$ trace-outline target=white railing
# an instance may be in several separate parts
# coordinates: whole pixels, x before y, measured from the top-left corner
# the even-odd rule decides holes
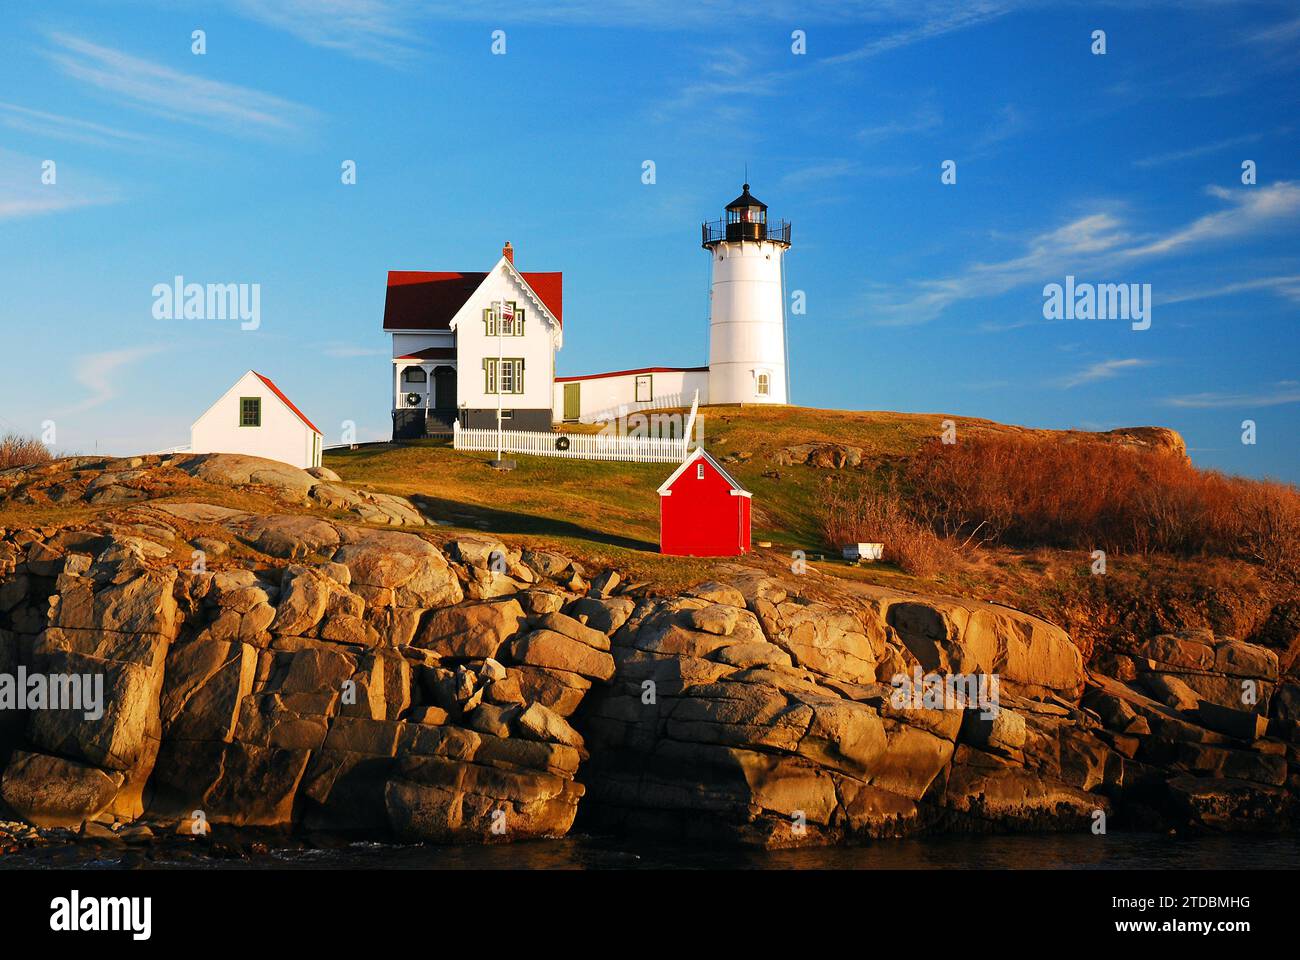
[[[501,434],[503,453],[510,453],[592,460],[665,463],[680,463],[687,455],[688,441],[686,437],[674,438],[627,437],[603,434],[575,434],[505,430]],[[453,445],[456,450],[497,452],[498,434],[495,429],[462,428],[457,421],[453,427]]]

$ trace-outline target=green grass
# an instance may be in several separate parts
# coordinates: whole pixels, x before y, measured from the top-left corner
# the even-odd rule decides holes
[[[326,453],[325,464],[350,484],[411,498],[431,517],[453,530],[479,530],[539,546],[550,545],[596,562],[608,562],[635,576],[668,583],[709,574],[710,561],[690,561],[658,555],[659,513],[657,487],[672,471],[674,465],[589,461],[517,455],[515,471],[498,472],[487,465],[493,454],[453,451],[447,441],[428,440],[394,445],[379,445]],[[923,441],[939,434],[944,415],[845,412],[793,407],[706,407],[701,411],[706,449],[718,458],[749,455],[724,466],[754,494],[753,540],[772,541],[771,562],[783,562],[793,549],[829,554],[832,546],[822,542],[818,512],[821,488],[831,471],[802,465],[778,466],[777,452],[796,443],[829,442],[862,447],[868,462],[884,462],[909,455]],[[958,419],[959,427],[999,429],[990,422]],[[871,578],[896,580],[900,575],[883,566]],[[837,563],[849,577],[864,575]]]

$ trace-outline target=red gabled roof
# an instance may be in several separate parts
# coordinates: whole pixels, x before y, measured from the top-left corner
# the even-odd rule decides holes
[[[710,369],[707,365],[699,367],[651,367],[632,369],[581,376],[555,377],[555,382],[566,382],[591,380],[619,376],[667,372],[706,372]]]
[[[702,446],[689,453],[682,463],[660,486],[657,491],[660,496],[671,495],[671,488],[683,475],[691,464],[700,459],[707,461],[711,466],[732,489],[734,493],[741,496],[750,497],[751,493],[736,481],[722,466],[719,462],[704,450]]]
[[[484,272],[389,271],[383,324],[384,330],[448,330],[452,319],[488,275]],[[523,272],[520,274],[562,326],[562,273]]]
[[[323,436],[322,432],[302,413],[270,379],[259,373],[252,371],[300,420],[316,433]]]
[[[528,284],[547,307],[562,328],[562,272],[527,272],[521,274]]]

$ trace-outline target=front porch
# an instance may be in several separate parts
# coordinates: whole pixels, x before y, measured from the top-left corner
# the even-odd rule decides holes
[[[457,372],[455,358],[437,358],[429,357],[413,362],[411,358],[396,358],[393,362],[393,439],[412,439],[427,435],[449,434],[457,417]]]

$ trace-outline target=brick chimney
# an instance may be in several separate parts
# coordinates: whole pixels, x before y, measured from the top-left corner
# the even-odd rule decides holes
[[[511,242],[507,240],[502,250],[502,254],[512,265],[514,262],[514,248],[512,247]]]

